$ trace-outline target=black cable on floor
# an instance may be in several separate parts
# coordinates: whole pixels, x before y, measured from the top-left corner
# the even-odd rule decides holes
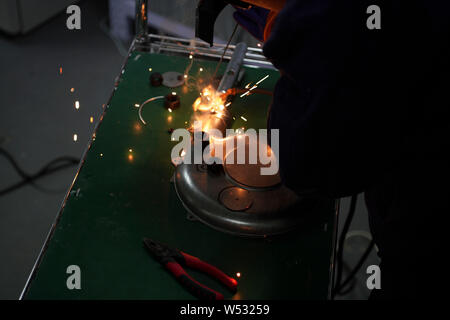
[[[343,252],[346,235],[349,229],[354,216],[357,202],[358,195],[356,194],[351,197],[351,202],[349,212],[344,224],[339,240],[336,260],[337,272],[336,285],[335,283],[334,289],[332,293],[332,298],[334,298],[338,292],[337,292],[336,288],[342,287],[341,286],[343,266]]]
[[[367,248],[356,265],[350,273],[347,278],[340,286],[335,288],[335,292],[340,295],[344,295],[351,291],[351,289],[354,287],[350,286],[347,290],[343,291],[343,290],[350,282],[356,275],[368,257],[375,245],[375,241],[372,239]]]
[[[76,158],[68,156],[59,157],[51,161],[44,166],[37,172],[34,174],[28,174],[19,166],[17,162],[11,154],[7,151],[0,147],[0,154],[4,156],[11,164],[18,173],[23,179],[20,181],[10,186],[0,190],[0,196],[7,194],[16,190],[26,185],[31,184],[36,187],[38,187],[33,183],[38,179],[64,169],[78,164],[80,160]]]

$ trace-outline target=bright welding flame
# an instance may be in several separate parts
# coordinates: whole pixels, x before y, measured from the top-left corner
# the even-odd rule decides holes
[[[228,93],[222,93],[217,91],[210,85],[201,90],[200,95],[193,104],[194,114],[194,121],[201,121],[202,125],[202,131],[207,132],[211,129],[217,129],[214,126],[214,118],[222,119],[226,112],[226,108],[225,104]]]
[[[206,86],[201,92],[199,97],[194,101],[193,107],[194,111],[198,111],[214,113],[221,111],[225,108],[224,104],[226,100],[226,94],[220,93],[215,90],[212,86]]]

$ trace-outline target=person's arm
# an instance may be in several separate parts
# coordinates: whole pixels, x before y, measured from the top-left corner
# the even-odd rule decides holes
[[[280,171],[283,182],[298,193],[308,190],[317,190],[321,193],[333,196],[344,196],[361,191],[383,172],[401,164],[401,155],[405,149],[404,144],[413,127],[421,124],[410,117],[413,109],[430,108],[424,102],[429,77],[425,73],[426,66],[431,62],[429,21],[419,1],[400,2],[382,1],[382,30],[370,30],[366,27],[367,7],[372,4],[372,0],[287,0],[284,8],[278,15],[270,35],[263,48],[265,54],[281,72],[282,76],[276,86],[268,123],[268,128],[280,130]]]

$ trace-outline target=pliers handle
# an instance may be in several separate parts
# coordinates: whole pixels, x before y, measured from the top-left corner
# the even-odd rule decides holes
[[[145,238],[144,243],[146,247],[152,254],[173,276],[192,294],[202,300],[221,300],[225,297],[222,294],[200,283],[194,279],[181,267],[184,266],[201,271],[218,280],[233,292],[236,292],[237,288],[237,281],[227,275],[219,269],[193,256],[178,250],[170,248],[166,245],[150,239]]]

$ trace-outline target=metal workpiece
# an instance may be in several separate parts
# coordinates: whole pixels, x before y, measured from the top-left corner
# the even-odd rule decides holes
[[[263,175],[260,170],[268,165],[262,165],[259,160],[254,164],[249,162],[250,143],[257,143],[256,139],[245,143],[245,150],[246,160],[244,164],[236,164],[238,145],[237,141],[233,144],[237,146],[230,152],[222,152],[222,161],[214,164],[182,164],[177,166],[175,176],[175,189],[184,206],[190,214],[205,224],[220,231],[246,237],[264,237],[282,234],[301,226],[305,215],[315,210],[316,202],[310,198],[300,197],[281,183],[279,173],[271,175]]]
[[[150,77],[150,84],[153,86],[161,86],[163,82],[163,76],[158,72],[153,72]]]
[[[166,109],[170,109],[170,111],[172,111],[178,109],[180,106],[180,96],[175,93],[170,93],[165,96],[165,98],[164,105]]]
[[[281,184],[274,186],[250,186],[244,185],[233,179],[223,167],[219,165],[220,170],[208,170],[209,165],[182,164],[177,167],[175,177],[175,189],[181,201],[190,214],[203,223],[217,230],[239,236],[250,237],[262,237],[278,235],[291,231],[301,225],[306,213],[311,213],[314,209],[316,204],[313,200],[305,198],[301,199],[293,192]],[[250,165],[241,165],[241,173],[245,174]]]

